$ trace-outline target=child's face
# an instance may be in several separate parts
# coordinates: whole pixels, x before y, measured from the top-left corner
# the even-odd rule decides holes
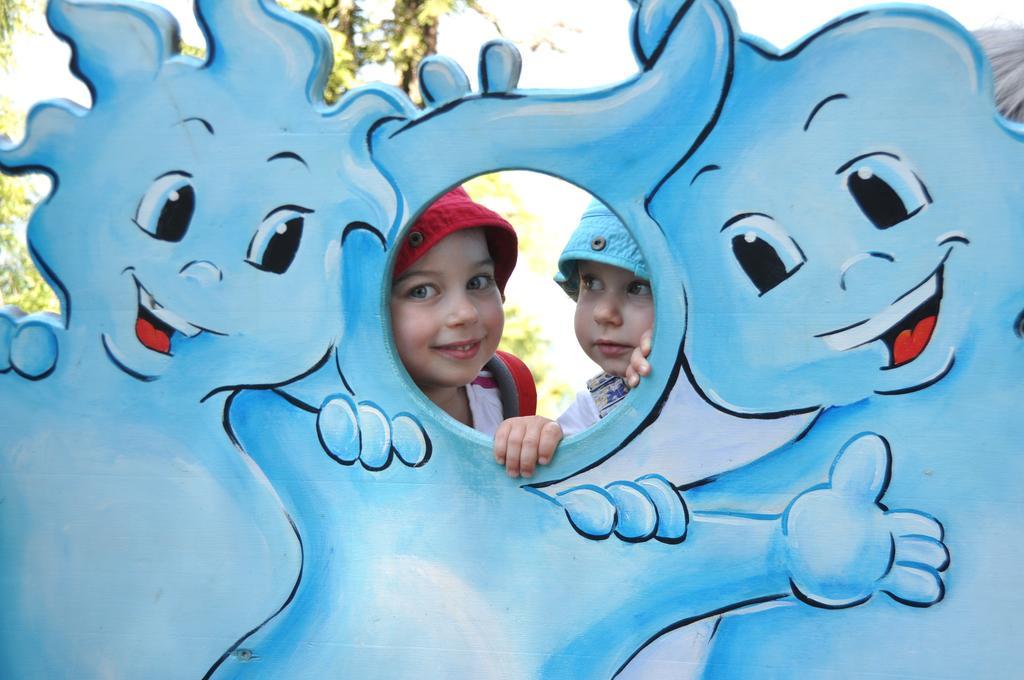
[[[494,279],[494,266],[481,228],[457,231],[443,239],[399,277],[393,284],[390,300],[393,334],[399,356],[413,380],[429,398],[440,395],[444,390],[462,387],[471,382],[496,351],[502,333],[504,320],[501,296]]]
[[[634,348],[640,344],[643,333],[654,326],[654,303],[649,282],[636,276],[630,271],[598,262],[580,261],[578,265],[580,280],[580,289],[575,314],[575,330],[577,338],[585,353],[607,373],[624,378]]]

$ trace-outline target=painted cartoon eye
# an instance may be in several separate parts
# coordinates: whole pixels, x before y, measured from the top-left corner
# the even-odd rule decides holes
[[[158,177],[145,193],[138,206],[133,220],[136,225],[149,235],[162,241],[177,242],[183,238],[189,227],[195,208],[195,192],[191,182],[192,175],[182,171],[174,171]]]
[[[740,266],[759,292],[760,297],[777,286],[794,274],[807,261],[800,247],[781,228],[771,217],[758,213],[737,216],[727,222],[723,230],[729,236],[733,254]]]
[[[290,266],[297,252],[301,240],[304,224],[304,215],[311,214],[311,210],[293,205],[286,205],[275,209],[266,216],[249,244],[246,262],[260,270],[280,274],[284,273]]]
[[[932,201],[927,189],[918,177],[896,156],[885,151],[856,158],[844,165],[836,174],[845,174],[847,188],[864,215],[879,229],[888,229],[914,216]]]

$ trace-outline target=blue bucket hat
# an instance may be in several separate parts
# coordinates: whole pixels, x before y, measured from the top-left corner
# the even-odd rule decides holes
[[[559,257],[558,264],[559,270],[554,279],[573,300],[577,299],[579,291],[578,261],[582,260],[599,262],[630,271],[639,278],[650,281],[650,274],[638,246],[620,219],[601,202],[595,199],[590,204],[581,217],[579,223]]]

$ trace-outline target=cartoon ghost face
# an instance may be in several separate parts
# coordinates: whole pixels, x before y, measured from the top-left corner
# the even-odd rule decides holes
[[[887,36],[871,36],[871,29],[886,26],[881,17],[871,17],[832,29],[782,60],[746,43],[739,46],[735,80],[721,117],[707,142],[661,187],[651,203],[652,216],[663,226],[685,272],[689,319],[684,349],[696,381],[712,401],[738,412],[771,413],[850,403],[874,394],[902,394],[940,382],[952,369],[982,294],[985,249],[995,247],[1012,218],[998,192],[1006,190],[1011,167],[997,150],[1011,145],[983,95],[974,54],[966,43],[958,50],[939,30],[891,30]]]
[[[107,173],[104,179],[59,186],[44,224],[75,220],[89,225],[88,238],[69,250],[52,228],[41,241],[43,256],[69,292],[71,324],[98,335],[107,358],[121,371],[142,381],[180,377],[200,392],[231,385],[280,383],[308,371],[329,353],[341,333],[340,290],[341,240],[346,223],[369,219],[344,181],[337,157],[321,139],[298,148],[304,135],[285,135],[239,127],[242,111],[228,116],[223,103],[214,113],[188,112],[153,126],[159,133],[140,136],[141,160],[126,162],[122,143],[95,149],[90,160]],[[80,238],[85,229],[66,230],[67,238]],[[70,214],[88,205],[88,214]]]

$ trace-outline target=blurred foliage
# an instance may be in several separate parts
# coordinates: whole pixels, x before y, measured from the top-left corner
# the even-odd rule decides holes
[[[30,180],[24,177],[11,177],[0,174],[0,304],[13,304],[28,312],[45,310],[58,311],[58,303],[52,291],[39,275],[30,258],[25,244],[22,231],[37,197]],[[24,23],[29,12],[41,10],[40,0],[0,0],[0,73],[7,73],[13,66],[12,41],[17,32],[26,30]],[[13,134],[23,126],[24,113],[16,111],[10,99],[0,96],[0,131]]]
[[[494,19],[477,0],[394,0],[390,2],[366,0],[279,0],[282,6],[301,13],[321,23],[328,29],[334,50],[334,69],[329,80],[326,93],[328,101],[336,101],[343,92],[360,84],[359,72],[365,65],[390,66],[395,72],[395,84],[415,99],[417,95],[417,66],[423,58],[436,52],[439,23],[443,16],[468,10],[485,17],[497,26]]]
[[[13,56],[12,47],[12,40],[15,33],[24,28],[24,18],[32,7],[38,7],[40,0],[0,0],[0,69],[6,70],[12,62]]]

